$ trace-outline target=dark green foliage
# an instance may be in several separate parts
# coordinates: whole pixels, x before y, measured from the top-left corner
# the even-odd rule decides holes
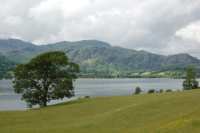
[[[163,93],[164,91],[165,90],[161,89],[160,88],[159,93]]]
[[[166,92],[174,92],[170,89],[167,89]]]
[[[143,90],[139,87],[136,87],[135,92],[136,95],[141,93],[142,91]]]
[[[183,89],[186,90],[197,89],[199,85],[198,81],[196,79],[196,71],[194,67],[193,66],[189,66],[186,71],[186,78],[183,83]]]
[[[157,92],[153,89],[151,89],[147,91],[149,92],[147,93],[151,94]]]
[[[90,99],[92,97],[88,96],[83,97],[86,99]]]
[[[69,61],[65,53],[55,51],[57,52],[50,52],[42,54],[33,59],[28,63],[26,64],[22,64],[17,66],[14,72],[14,76],[15,78],[13,83],[14,83],[15,92],[17,93],[21,93],[22,95],[22,99],[26,101],[30,106],[35,105],[39,105],[42,107],[47,106],[47,102],[51,100],[62,99],[66,97],[70,97],[74,96],[73,81],[73,80],[77,78],[76,74],[78,73],[79,69],[78,65],[73,63]]]
[[[6,58],[6,57],[0,54],[0,79],[5,78],[11,78],[11,75],[9,71],[10,71],[15,67],[15,63],[14,63]]]

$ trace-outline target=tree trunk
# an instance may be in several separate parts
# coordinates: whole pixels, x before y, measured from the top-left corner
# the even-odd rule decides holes
[[[44,90],[43,94],[44,92],[43,97],[41,105],[42,103],[42,105],[39,106],[42,107],[46,107],[47,105],[47,97],[48,89],[47,80],[44,80]]]
[[[41,108],[44,107],[48,106],[47,105],[47,100],[46,99],[47,98],[43,99],[42,103],[40,105]]]

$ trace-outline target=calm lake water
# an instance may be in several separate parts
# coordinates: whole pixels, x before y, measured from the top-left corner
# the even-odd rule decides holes
[[[74,83],[75,89],[75,93],[76,97],[89,96],[114,96],[127,95],[131,95],[134,91],[134,90],[137,86],[142,87],[143,91],[147,91],[150,89],[154,89],[158,90],[162,89],[164,90],[168,89],[177,90],[182,88],[182,84],[183,80],[179,79],[79,79]],[[0,110],[21,110],[26,109],[26,103],[20,100],[20,95],[16,95],[13,90],[12,86],[12,82],[8,80],[1,80],[0,83]],[[63,102],[61,101],[53,101],[51,104],[59,102]]]

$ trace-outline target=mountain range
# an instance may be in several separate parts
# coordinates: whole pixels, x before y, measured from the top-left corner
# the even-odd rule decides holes
[[[41,45],[36,45],[32,43],[16,39],[0,39],[0,55],[4,56],[8,60],[17,64],[22,63],[26,63],[32,58],[41,53],[49,51],[64,51],[68,56],[71,60],[79,64],[81,69],[81,75],[94,75],[92,76],[99,75],[100,77],[107,76],[118,76],[122,75],[126,76],[140,72],[145,73],[143,72],[168,71],[183,70],[189,65],[193,65],[199,68],[200,66],[200,61],[199,59],[188,54],[180,54],[167,56],[156,54],[150,52],[144,51],[140,51],[113,46],[105,42],[100,41],[96,40],[85,40],[73,42],[66,41],[49,44]]]

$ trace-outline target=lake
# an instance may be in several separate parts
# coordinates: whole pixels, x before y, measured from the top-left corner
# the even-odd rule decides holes
[[[161,90],[159,89],[167,90],[165,89],[179,90],[182,88],[182,84],[183,80],[181,79],[169,79],[159,78],[155,78],[153,79],[79,79],[74,83],[75,91],[75,95],[77,99],[77,97],[90,96],[94,97],[99,96],[112,96],[131,95],[134,91],[134,90],[138,85],[145,92],[151,89]],[[0,110],[22,110],[26,109],[26,103],[20,100],[20,95],[16,95],[13,90],[12,86],[12,82],[8,80],[1,80],[0,83]],[[51,104],[57,103],[63,101],[52,101]],[[65,99],[65,101],[67,100],[69,99]]]

